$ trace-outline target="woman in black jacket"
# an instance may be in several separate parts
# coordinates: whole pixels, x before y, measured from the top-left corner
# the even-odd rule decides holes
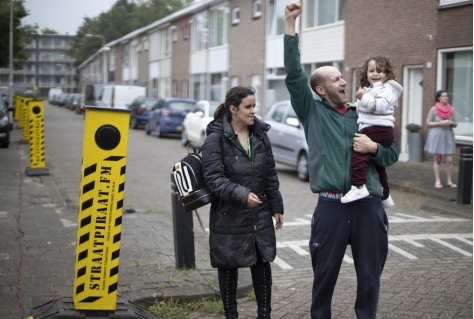
[[[283,203],[279,188],[279,183],[269,139],[266,133],[271,127],[255,117],[255,92],[253,88],[233,87],[227,92],[225,102],[218,107],[214,114],[214,119],[207,127],[207,137],[202,147],[204,178],[209,189],[219,199],[211,204],[210,217],[210,253],[211,265],[218,270],[219,284],[226,318],[238,318],[236,295],[239,267],[250,267],[258,308],[258,318],[270,318],[271,308],[271,292],[272,280],[270,263],[276,258],[276,244],[275,229],[281,229],[283,222]],[[276,222],[274,226],[272,216]]]

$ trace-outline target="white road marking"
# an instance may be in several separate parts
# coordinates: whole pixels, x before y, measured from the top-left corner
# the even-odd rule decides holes
[[[7,212],[5,211],[0,211],[0,217],[6,217],[7,216]]]
[[[472,233],[457,233],[453,234],[426,234],[404,235],[394,235],[388,236],[389,245],[389,249],[411,260],[419,259],[418,257],[399,247],[393,244],[393,242],[401,241],[406,242],[418,248],[423,248],[427,246],[417,242],[423,240],[430,240],[455,251],[465,256],[473,256],[473,254],[445,241],[445,239],[455,239],[466,244],[473,245],[473,241],[468,239],[473,237]],[[308,247],[308,240],[297,240],[295,241],[281,241],[277,242],[277,249],[288,248],[302,256],[309,255],[309,252],[300,247]],[[294,269],[291,265],[279,257],[274,262],[282,269]],[[345,254],[343,260],[344,262],[354,264],[354,259]]]
[[[419,258],[398,247],[390,243],[389,242],[388,247],[391,251],[392,250],[409,259],[419,259]]]
[[[277,256],[276,256],[274,261],[272,262],[277,265],[282,269],[285,270],[294,269],[293,267]]]
[[[62,224],[63,224],[64,227],[75,227],[77,226],[77,222],[73,222],[66,219],[60,219]]]

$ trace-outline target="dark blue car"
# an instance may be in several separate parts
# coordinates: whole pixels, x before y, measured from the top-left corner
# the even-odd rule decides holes
[[[178,98],[159,98],[157,103],[149,112],[148,120],[145,126],[145,133],[149,135],[152,131],[156,132],[156,137],[163,137],[164,134],[182,134],[182,124],[186,115],[197,101],[188,99]]]
[[[133,129],[137,129],[140,126],[145,126],[148,120],[149,113],[153,108],[159,101],[159,98],[153,98],[139,97],[130,104],[129,108],[131,109],[130,120],[130,125]]]

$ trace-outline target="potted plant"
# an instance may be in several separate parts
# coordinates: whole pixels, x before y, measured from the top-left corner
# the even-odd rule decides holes
[[[415,123],[411,123],[406,125],[406,129],[409,131],[408,136],[409,162],[422,162],[423,156],[422,138],[421,131],[421,126]]]

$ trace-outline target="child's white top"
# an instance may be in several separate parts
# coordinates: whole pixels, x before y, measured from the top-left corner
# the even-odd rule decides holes
[[[373,83],[372,87],[364,87],[365,93],[361,100],[357,100],[355,104],[358,112],[358,117],[359,131],[370,126],[387,126],[394,127],[394,110],[398,105],[398,99],[404,88],[394,80],[390,80],[384,83],[380,82]]]

